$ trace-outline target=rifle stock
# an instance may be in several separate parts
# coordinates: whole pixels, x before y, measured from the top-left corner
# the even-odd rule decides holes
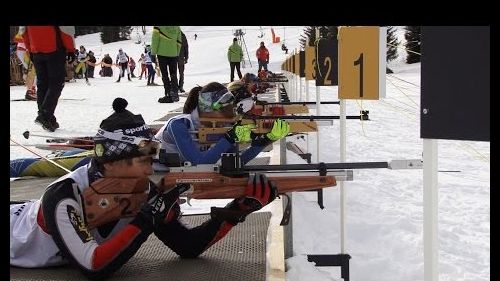
[[[217,142],[231,127],[203,127],[198,129],[198,142],[201,144],[205,144]],[[298,133],[313,132],[317,132],[318,124],[314,121],[289,121],[290,129],[289,133]],[[273,119],[267,120],[256,120],[255,122],[248,119],[243,119],[241,124],[255,124],[256,128],[252,129],[253,133],[261,134],[270,132],[272,128],[274,120]]]
[[[248,181],[248,177],[228,177],[215,172],[172,172],[166,174],[158,184],[161,189],[166,190],[171,188],[176,184],[183,183],[187,183],[191,185],[192,189],[188,195],[188,197],[196,199],[227,199],[245,196],[245,190]],[[291,176],[287,177],[268,177],[269,180],[274,183],[278,190],[279,194],[295,191],[305,191],[318,189],[336,185],[336,181],[334,176]]]
[[[85,210],[85,214],[87,225],[91,230],[96,227],[123,217],[132,217],[136,215],[142,204],[147,201],[148,194],[144,192],[149,188],[149,179],[145,177],[143,178],[102,178],[97,180],[84,190],[83,195]]]

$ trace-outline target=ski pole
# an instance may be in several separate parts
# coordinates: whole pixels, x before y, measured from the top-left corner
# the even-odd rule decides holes
[[[21,144],[12,139],[11,135],[10,137],[10,141],[22,147],[28,151],[48,161],[58,167],[62,169],[66,172],[68,173],[71,172],[70,170],[64,167],[52,160],[45,157],[30,149],[24,145]]]
[[[73,137],[54,136],[50,135],[36,134],[30,133],[29,131],[25,131],[23,134],[23,135],[25,139],[29,139],[30,136],[40,137],[58,139],[74,140],[87,141],[92,141],[92,139],[85,139]]]

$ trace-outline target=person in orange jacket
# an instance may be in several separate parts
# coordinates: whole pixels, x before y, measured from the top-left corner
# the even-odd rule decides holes
[[[75,49],[74,36],[75,30],[74,26],[27,26],[22,28],[22,36],[27,49],[32,57],[33,62],[36,70],[38,92],[37,93],[38,115],[34,122],[40,124],[47,131],[54,132],[59,126],[54,113],[65,82],[66,70],[66,57],[67,53],[74,53]]]
[[[17,42],[16,51],[17,56],[22,64],[23,68],[23,76],[25,84],[27,90],[25,96],[25,100],[37,100],[36,91],[36,72],[33,63],[30,59],[29,53],[27,50],[22,37],[22,34],[18,33],[14,38],[14,42]]]
[[[264,42],[260,42],[260,47],[257,49],[256,54],[256,55],[258,62],[259,67],[258,68],[258,72],[260,72],[262,68],[263,67],[266,71],[268,70],[267,66],[269,62],[269,52],[267,48],[265,47]]]

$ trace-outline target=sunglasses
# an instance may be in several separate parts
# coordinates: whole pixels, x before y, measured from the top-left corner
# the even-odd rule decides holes
[[[208,107],[209,107],[213,110],[219,110],[223,107],[225,106],[233,103],[235,99],[234,95],[231,92],[224,88],[218,91],[201,93],[200,94],[204,96],[216,96],[220,94],[222,91],[222,95],[215,101],[213,101],[209,104],[203,103]],[[200,99],[200,102],[204,103],[202,102],[206,99]]]
[[[104,138],[136,145],[138,147],[138,151],[142,154],[147,156],[150,155],[154,155],[158,156],[161,145],[161,141],[158,140],[153,137],[149,139],[135,136],[125,135],[123,133],[113,132],[106,131],[102,129],[99,129],[97,135]]]

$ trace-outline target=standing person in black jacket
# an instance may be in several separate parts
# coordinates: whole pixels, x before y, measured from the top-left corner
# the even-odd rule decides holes
[[[184,92],[186,91],[183,89],[184,81],[184,74],[185,64],[187,64],[189,55],[189,48],[187,39],[184,33],[181,31],[182,44],[181,46],[179,55],[178,60],[179,80],[178,84],[179,86],[179,92],[185,93]]]
[[[94,71],[95,67],[96,59],[93,52],[91,51],[88,52],[88,56],[87,76],[89,78],[94,78]]]

